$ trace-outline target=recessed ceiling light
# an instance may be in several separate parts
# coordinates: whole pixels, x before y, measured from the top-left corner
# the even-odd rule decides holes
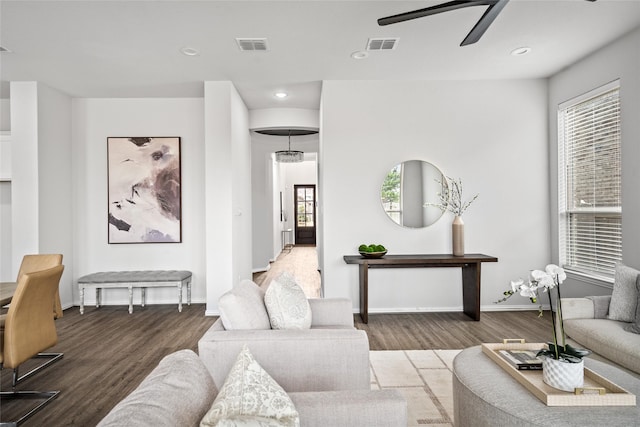
[[[285,92],[277,92],[273,95],[277,98],[279,99],[283,99],[289,96],[288,95],[286,92]]]
[[[180,52],[187,56],[198,56],[200,53],[198,49],[190,47],[182,47],[180,50]]]
[[[531,52],[533,48],[525,46],[523,47],[519,47],[511,51],[511,55],[516,56],[520,56],[525,55]]]
[[[369,53],[365,51],[356,51],[351,54],[351,57],[358,60],[367,58],[369,55]]]

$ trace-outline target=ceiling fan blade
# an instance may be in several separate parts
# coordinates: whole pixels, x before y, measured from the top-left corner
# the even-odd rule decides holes
[[[461,43],[460,46],[464,46],[475,43],[479,40],[493,22],[500,12],[505,7],[509,0],[499,0],[488,7],[484,14]]]
[[[495,4],[497,0],[480,0],[476,1],[452,1],[422,9],[417,10],[381,18],[377,21],[380,26],[384,26],[437,14],[468,7],[484,5],[491,5]]]

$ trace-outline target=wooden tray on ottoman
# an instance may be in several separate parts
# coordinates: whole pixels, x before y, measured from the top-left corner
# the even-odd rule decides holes
[[[584,371],[584,387],[573,392],[566,392],[550,387],[542,381],[542,370],[518,370],[497,353],[501,350],[524,350],[537,351],[547,346],[542,343],[519,343],[495,343],[482,344],[482,351],[504,370],[544,403],[548,406],[636,406],[636,396],[586,367]]]

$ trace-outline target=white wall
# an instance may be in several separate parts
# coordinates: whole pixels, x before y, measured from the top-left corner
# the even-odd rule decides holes
[[[553,259],[557,261],[559,257],[558,226],[557,211],[558,207],[557,174],[558,165],[557,110],[559,104],[620,78],[621,127],[622,137],[622,198],[623,262],[640,270],[640,194],[637,187],[640,179],[640,28],[626,36],[594,53],[552,77],[549,82],[549,101],[548,105],[550,141],[551,195],[552,253]],[[569,277],[563,286],[563,296],[579,296],[611,293],[611,285],[595,281],[588,281],[575,277]]]
[[[0,101],[0,131],[9,131],[11,127],[10,118],[10,98],[2,98]]]
[[[38,253],[62,253],[65,270],[60,282],[59,289],[62,306],[66,309],[73,304],[72,287],[72,279],[75,266],[73,240],[74,233],[73,226],[74,207],[72,193],[72,133],[71,129],[72,117],[72,97],[38,82],[38,161],[39,229],[39,242]],[[12,195],[20,191],[14,185]]]
[[[204,117],[203,99],[159,99],[73,99],[73,157],[72,161],[74,201],[74,259],[75,263],[74,282],[83,275],[100,271],[162,269],[181,269],[193,271],[192,302],[204,302],[206,293],[205,244]],[[138,136],[181,136],[182,206],[182,243],[146,244],[108,244],[107,205],[107,137],[133,137]],[[175,289],[159,288],[147,293],[148,303],[176,303]],[[128,298],[126,290],[115,289],[103,293],[104,304],[125,304]],[[87,293],[85,303],[93,303],[93,293]],[[77,289],[74,285],[74,303],[79,304]],[[139,301],[139,294],[135,293],[134,303]]]
[[[11,137],[8,131],[0,131],[0,281],[12,281],[16,279],[13,274],[12,259],[12,231],[11,198],[11,157]],[[7,101],[0,104],[0,108],[6,104],[8,108],[9,99],[0,101]]]
[[[36,82],[11,82],[12,95],[11,99],[12,119],[12,219],[12,276],[16,276],[23,255],[38,253],[39,228],[38,175],[39,164],[38,147],[38,91]]]
[[[549,188],[546,81],[542,80],[517,81],[414,82],[342,81],[324,81],[322,94],[320,175],[322,224],[324,238],[321,258],[325,297],[349,297],[358,306],[358,267],[343,263],[343,254],[356,254],[359,243],[381,243],[387,247],[390,254],[431,253],[451,253],[451,214],[447,214],[433,226],[422,229],[403,229],[388,219],[381,206],[379,191],[384,177],[393,166],[401,161],[415,159],[429,161],[449,176],[463,179],[466,198],[480,192],[479,198],[464,215],[467,253],[486,253],[499,258],[499,262],[482,266],[482,309],[536,308],[518,295],[509,304],[493,305],[512,280],[527,275],[530,269],[544,267],[549,261]],[[369,272],[369,311],[462,311],[461,273],[458,269],[380,269]]]
[[[9,282],[14,281],[16,277],[13,273],[12,260],[12,243],[11,188],[11,182],[7,181],[0,181],[0,281]]]
[[[71,187],[71,97],[38,82],[11,82],[11,161],[12,165],[11,198],[11,253],[12,277],[16,276],[22,257],[26,254],[49,253],[62,253],[65,270],[60,282],[60,294],[63,307],[69,307],[72,303],[71,295],[73,265],[72,216],[74,210]]]
[[[216,314],[218,297],[243,279],[251,279],[252,262],[251,235],[252,224],[251,199],[251,154],[248,118],[248,111],[235,88],[230,82],[205,82],[204,136],[205,144],[204,160],[206,165],[204,179],[205,184],[206,226],[204,230],[206,234],[207,306],[207,314]]]

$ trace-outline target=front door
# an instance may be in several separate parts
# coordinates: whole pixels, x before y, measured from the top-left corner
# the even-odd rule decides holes
[[[316,185],[294,185],[294,194],[296,218],[295,225],[295,244],[307,244],[316,245],[316,217],[315,213],[316,201],[315,197]]]

